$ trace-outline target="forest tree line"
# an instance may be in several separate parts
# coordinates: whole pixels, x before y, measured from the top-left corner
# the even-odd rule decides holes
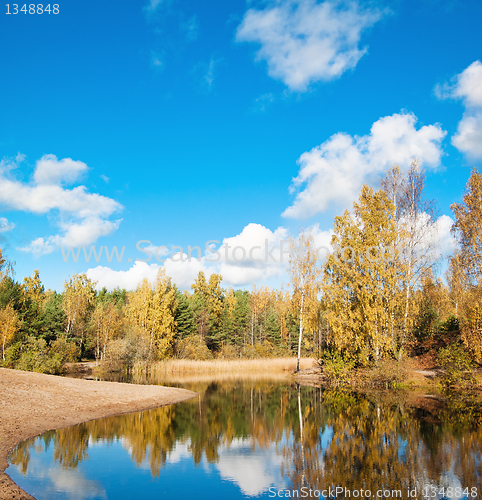
[[[222,289],[222,275],[200,272],[189,290],[182,292],[161,269],[154,284],[144,279],[134,291],[96,289],[96,284],[84,274],[75,274],[65,282],[62,293],[46,290],[37,271],[19,283],[15,280],[12,266],[0,250],[0,322],[1,360],[4,366],[58,373],[65,362],[82,359],[117,360],[128,366],[137,361],[147,362],[172,357],[196,359],[279,356],[301,354],[366,366],[385,358],[399,359],[424,352],[435,341],[442,354],[448,357],[464,356],[476,363],[482,362],[482,175],[473,169],[461,202],[451,206],[455,221],[451,231],[457,243],[444,279],[436,277],[436,205],[424,196],[424,174],[416,161],[405,175],[398,166],[385,173],[380,191],[364,186],[352,210],[334,218],[332,245],[335,250],[324,263],[319,261],[313,236],[307,230],[291,242],[289,291],[253,286],[251,290]]]

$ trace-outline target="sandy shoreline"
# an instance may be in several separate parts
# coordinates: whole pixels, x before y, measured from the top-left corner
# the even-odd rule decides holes
[[[52,429],[56,429],[107,416],[144,410],[175,403],[194,397],[195,393],[182,389],[143,385],[136,385],[75,379],[0,368],[0,500],[29,499],[33,498],[16,485],[4,471],[7,466],[7,456],[9,451],[20,442]]]

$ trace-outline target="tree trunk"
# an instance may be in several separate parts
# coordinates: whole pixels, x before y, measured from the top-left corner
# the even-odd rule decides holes
[[[100,334],[99,329],[97,329],[96,342],[96,365],[100,357]]]
[[[301,297],[300,318],[300,328],[299,333],[298,348],[297,365],[296,372],[300,372],[300,362],[301,350],[301,346],[303,331],[303,314],[304,298],[304,294],[302,291]]]
[[[401,358],[406,338],[408,337],[408,320],[409,310],[410,288],[410,281],[407,281],[406,295],[405,300],[404,326],[403,331],[402,337],[400,345],[399,356],[399,361]]]
[[[251,345],[254,345],[254,324],[255,314],[253,310],[252,316],[251,333]]]

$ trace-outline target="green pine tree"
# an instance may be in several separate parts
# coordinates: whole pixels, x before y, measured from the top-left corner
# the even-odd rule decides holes
[[[273,309],[268,311],[266,322],[266,336],[268,341],[275,346],[279,346],[281,341],[281,329],[279,319],[277,315]]]
[[[187,337],[196,334],[196,325],[194,313],[192,309],[191,304],[184,294],[182,294],[178,291],[176,291],[176,299],[178,304],[175,319],[177,327],[177,335],[176,335],[178,339]]]
[[[246,344],[246,340],[248,325],[249,301],[249,292],[242,290],[236,290],[234,294],[237,300],[235,306],[233,316],[233,323],[234,323],[232,344],[238,347],[242,346]]]

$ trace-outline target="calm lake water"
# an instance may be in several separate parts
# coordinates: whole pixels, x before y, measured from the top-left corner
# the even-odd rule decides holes
[[[132,499],[155,498],[198,499],[297,498],[335,497],[340,498],[404,498],[480,498],[482,471],[482,430],[480,405],[461,396],[450,397],[446,405],[433,398],[418,398],[404,393],[367,395],[302,387],[279,381],[234,380],[176,384],[200,393],[198,397],[177,405],[121,416],[104,418],[56,431],[50,431],[37,438],[22,443],[11,453],[8,473],[15,482],[38,499]]]

